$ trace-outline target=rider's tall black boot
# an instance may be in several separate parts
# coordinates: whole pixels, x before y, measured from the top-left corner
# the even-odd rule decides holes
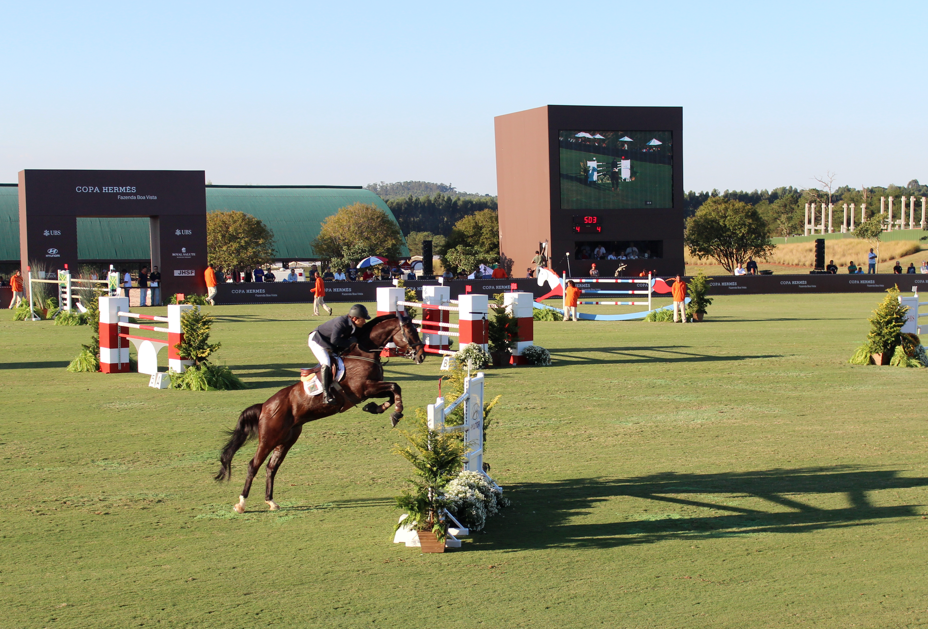
[[[333,404],[336,400],[331,390],[332,380],[332,372],[331,367],[323,365],[321,371],[321,376],[324,393],[324,399],[326,404]]]

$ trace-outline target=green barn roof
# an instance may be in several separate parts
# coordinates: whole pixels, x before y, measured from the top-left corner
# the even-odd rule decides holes
[[[359,202],[373,205],[384,211],[392,220],[396,220],[388,206],[373,192],[357,187],[287,186],[229,186],[211,185],[206,187],[207,211],[240,211],[262,220],[274,233],[278,260],[303,260],[317,258],[311,244],[318,235],[323,221],[343,207]],[[141,260],[150,258],[149,223],[148,218],[79,218],[78,223],[78,258],[84,260]],[[0,184],[0,260],[19,261],[18,189],[16,184]],[[408,249],[404,245],[400,254],[408,257]]]

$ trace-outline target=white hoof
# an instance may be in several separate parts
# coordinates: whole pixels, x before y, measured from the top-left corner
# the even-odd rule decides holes
[[[270,501],[266,501],[266,503],[269,507],[270,512],[271,511],[275,511],[280,509],[279,505],[275,502],[272,500]]]
[[[241,496],[239,502],[233,506],[233,510],[240,514],[245,514],[245,499]]]

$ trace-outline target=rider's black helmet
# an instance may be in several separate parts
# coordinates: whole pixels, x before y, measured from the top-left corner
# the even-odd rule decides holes
[[[354,304],[350,309],[348,313],[348,317],[359,317],[369,321],[370,317],[369,314],[365,306],[361,304]]]

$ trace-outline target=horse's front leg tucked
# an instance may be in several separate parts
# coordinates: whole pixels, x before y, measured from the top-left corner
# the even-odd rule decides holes
[[[394,428],[403,416],[403,407],[401,395],[401,388],[398,384],[390,382],[371,382],[364,388],[364,398],[375,398],[388,397],[389,399],[381,405],[377,405],[372,402],[366,405],[362,410],[376,414],[380,414],[386,411],[391,405],[395,405],[395,409],[391,416],[391,422]]]

